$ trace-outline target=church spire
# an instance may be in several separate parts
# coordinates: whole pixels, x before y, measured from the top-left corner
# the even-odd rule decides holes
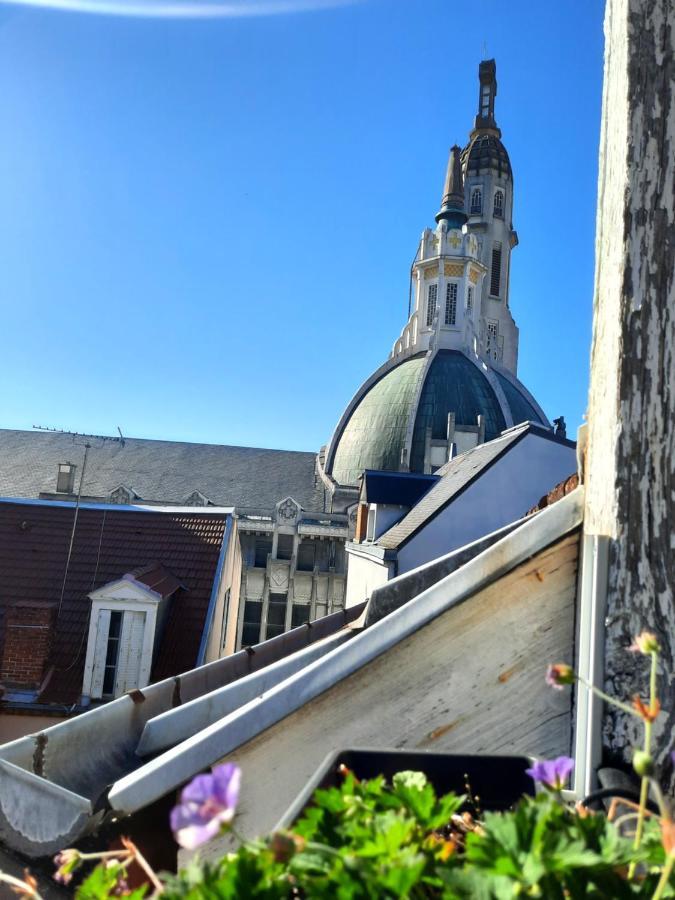
[[[436,221],[446,220],[451,227],[459,228],[468,220],[465,210],[464,186],[461,161],[461,148],[455,144],[450,151],[443,194],[441,202],[441,208],[435,217]]]
[[[495,59],[481,61],[479,65],[479,91],[478,110],[474,124],[474,130],[480,130],[491,129],[495,131],[499,130],[496,123],[494,114],[495,104],[495,98],[497,93],[496,64]]]

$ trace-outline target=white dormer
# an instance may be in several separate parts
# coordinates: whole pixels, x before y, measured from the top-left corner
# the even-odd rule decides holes
[[[158,591],[140,579],[146,574],[128,574],[93,591],[89,596],[92,603],[83,682],[83,696],[98,699],[113,699],[133,689],[144,687],[149,683],[156,637],[161,631],[159,627],[166,611],[168,598],[182,585],[161,567],[155,567],[149,571],[163,587]]]
[[[140,499],[139,495],[131,488],[124,485],[118,485],[117,487],[110,491],[108,496],[109,502],[124,505],[129,505]]]
[[[199,490],[194,490],[185,498],[183,502],[185,506],[211,506],[215,504]]]

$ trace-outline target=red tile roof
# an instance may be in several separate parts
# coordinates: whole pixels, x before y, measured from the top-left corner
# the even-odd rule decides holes
[[[43,503],[0,502],[0,648],[4,637],[5,610],[11,605],[53,603],[59,608],[46,671],[54,667],[39,699],[43,703],[76,704],[81,693],[90,606],[89,592],[130,572],[154,589],[172,594],[164,635],[151,673],[153,681],[191,669],[196,661],[228,517],[226,513],[151,511],[81,507],[62,602],[61,595],[75,508]]]

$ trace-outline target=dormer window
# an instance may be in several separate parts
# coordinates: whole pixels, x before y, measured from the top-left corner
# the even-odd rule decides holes
[[[504,194],[502,190],[497,190],[494,196],[493,213],[493,217],[502,219],[504,216]]]
[[[72,494],[74,489],[75,472],[76,466],[70,463],[60,463],[58,466],[56,492],[59,493]]]
[[[475,215],[480,215],[482,212],[482,192],[480,188],[476,186],[471,193],[470,210],[470,214]]]
[[[162,623],[167,615],[170,598],[184,586],[160,564],[154,563],[144,568],[128,574],[93,591],[89,596],[92,602],[83,684],[83,695],[96,699],[113,699],[133,689],[145,687],[150,681],[152,662],[157,639],[162,630]]]
[[[136,500],[140,499],[134,490],[123,485],[120,485],[109,493],[109,502],[116,504],[127,505],[133,504]]]

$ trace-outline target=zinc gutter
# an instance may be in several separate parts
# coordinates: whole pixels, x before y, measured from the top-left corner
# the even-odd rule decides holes
[[[193,775],[219,760],[370,662],[450,608],[462,602],[581,525],[583,513],[583,488],[576,490],[525,523],[469,562],[347,642],[279,684],[264,695],[246,704],[113,784],[108,797],[111,806],[122,813],[131,813],[146,806],[189,780]]]

